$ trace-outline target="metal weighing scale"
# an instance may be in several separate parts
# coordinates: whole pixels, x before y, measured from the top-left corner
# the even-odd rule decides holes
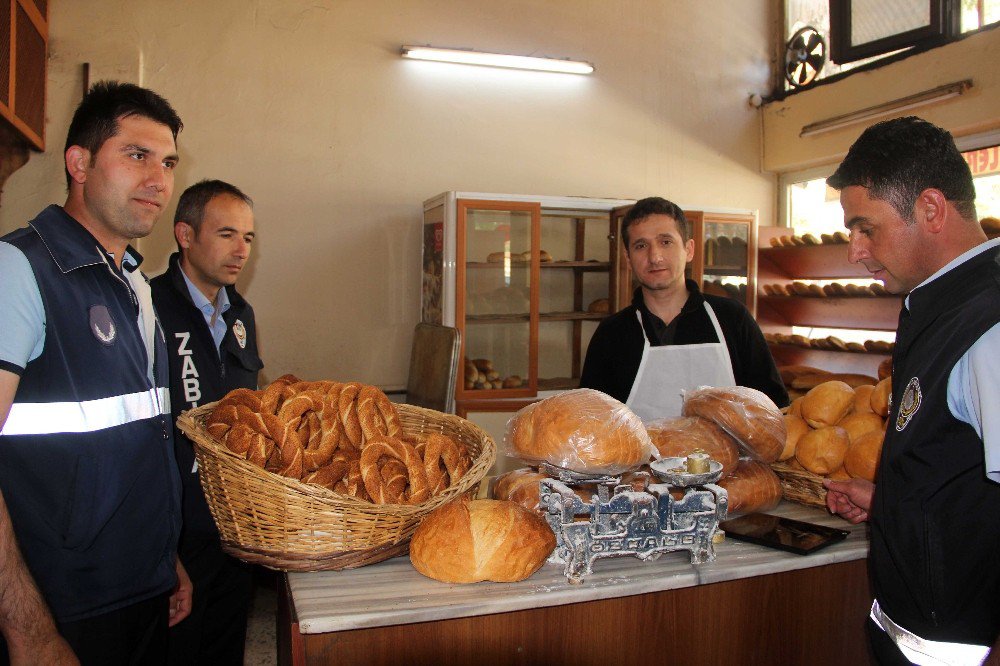
[[[652,473],[663,482],[647,484],[645,491],[637,491],[630,485],[621,483],[621,476],[589,476],[542,462],[541,470],[555,478],[540,480],[540,505],[558,543],[548,562],[565,564],[564,574],[571,583],[580,583],[585,576],[592,573],[594,561],[602,558],[632,556],[644,561],[656,559],[665,552],[688,550],[693,564],[715,561],[714,540],[719,522],[727,518],[728,498],[726,490],[713,484],[722,477],[722,464],[703,456],[708,468],[706,472],[687,472],[690,457],[664,458],[651,464]],[[583,502],[573,487],[596,484],[598,493],[590,502]],[[671,490],[684,492],[680,499],[673,498]]]

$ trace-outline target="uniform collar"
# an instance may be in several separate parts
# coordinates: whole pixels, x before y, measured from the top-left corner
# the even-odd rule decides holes
[[[67,273],[78,268],[104,263],[106,259],[114,264],[112,255],[107,253],[92,234],[60,206],[54,204],[49,206],[33,220],[29,224],[42,240],[53,260],[63,273]],[[129,272],[133,271],[142,263],[143,258],[131,245],[127,245],[123,256],[122,267]]]
[[[685,279],[685,285],[689,295],[687,300],[681,310],[682,315],[703,307],[704,298],[697,283],[689,279]],[[644,317],[656,317],[648,309],[645,304],[641,287],[637,287],[634,292],[632,304],[642,312]]]
[[[180,266],[180,252],[175,252],[169,258],[168,273],[170,281],[175,290],[182,295],[184,299],[200,310],[202,303],[195,300],[192,296],[192,292],[188,285],[188,280]],[[230,307],[225,309],[244,307],[245,301],[232,285],[223,288],[223,293],[219,295]],[[199,291],[198,292],[207,304],[208,299]]]

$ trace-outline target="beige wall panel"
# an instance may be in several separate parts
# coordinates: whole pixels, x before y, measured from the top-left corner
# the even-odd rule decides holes
[[[1000,37],[1000,30],[995,29],[972,35],[961,41],[919,54],[872,71],[856,73],[842,80],[815,88],[766,105],[764,109],[764,168],[770,171],[783,172],[839,162],[866,126],[889,116],[804,138],[798,136],[805,125],[905,97],[946,84],[972,78],[974,87],[962,96],[893,115],[917,115],[949,130],[957,137],[1000,127]]]
[[[772,2],[757,0],[727,4],[728,17],[720,21],[717,5],[696,0],[406,0],[229,0],[160,2],[149,0],[63,0],[52,3],[47,154],[37,154],[7,182],[0,214],[0,232],[20,227],[46,204],[65,200],[61,147],[82,83],[82,62],[92,63],[92,80],[113,75],[145,84],[169,98],[184,120],[176,192],[204,177],[225,178],[241,187],[256,200],[258,243],[240,286],[256,308],[267,379],[289,371],[310,378],[356,379],[389,387],[405,385],[412,329],[418,318],[422,200],[447,190],[636,198],[656,193],[688,204],[758,209],[765,224],[774,218],[775,180],[760,171],[760,116],[746,104],[750,93],[767,93]],[[404,42],[586,59],[596,64],[597,74],[585,78],[404,61],[397,53]],[[172,205],[149,238],[140,243],[148,273],[161,272],[172,249]]]

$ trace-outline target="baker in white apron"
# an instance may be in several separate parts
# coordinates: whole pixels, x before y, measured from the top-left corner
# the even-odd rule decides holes
[[[651,346],[642,323],[641,311],[636,313],[644,339],[643,354],[626,405],[645,422],[680,416],[682,404],[682,392],[704,386],[720,387],[736,385],[727,344],[713,309],[706,300],[704,305],[720,342],[682,345]]]

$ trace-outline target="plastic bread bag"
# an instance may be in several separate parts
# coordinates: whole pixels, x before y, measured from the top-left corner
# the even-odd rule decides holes
[[[655,449],[639,417],[621,402],[601,392],[591,389],[575,389],[541,400],[518,411],[508,422],[504,440],[504,454],[535,464],[544,462],[579,473],[598,475],[617,475],[636,468],[649,461],[655,453]]]
[[[739,386],[714,388],[704,387],[684,392],[684,401],[682,412],[683,416],[699,416],[714,422],[737,440],[743,454],[768,464],[776,461],[781,454],[785,444],[786,436],[785,422],[779,409],[767,395],[755,389]]]
[[[709,458],[722,464],[723,476],[730,474],[737,467],[739,456],[739,446],[736,440],[713,421],[697,416],[683,416],[652,421],[645,425],[652,442],[661,458],[674,457],[686,457],[690,454],[698,452],[708,454]]]
[[[776,507],[782,499],[782,487],[779,477],[768,465],[748,457],[740,459],[735,471],[716,483],[726,490],[728,495],[728,517],[734,517],[748,513],[768,511]]]

